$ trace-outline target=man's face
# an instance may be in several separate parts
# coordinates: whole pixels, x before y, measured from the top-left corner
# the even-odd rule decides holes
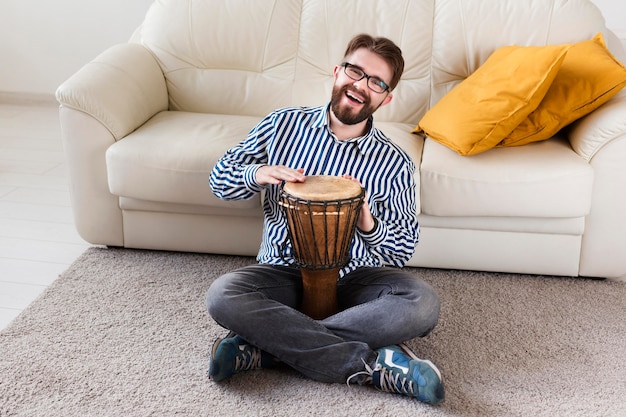
[[[380,106],[388,103],[392,96],[388,91],[377,93],[371,90],[367,85],[368,81],[366,77],[356,82],[346,75],[343,67],[335,67],[335,80],[331,97],[331,110],[339,121],[347,125],[354,125],[368,119]],[[387,64],[382,58],[364,48],[356,50],[351,56],[345,57],[345,61],[358,67],[368,75],[377,77],[387,83],[391,81],[391,70]]]

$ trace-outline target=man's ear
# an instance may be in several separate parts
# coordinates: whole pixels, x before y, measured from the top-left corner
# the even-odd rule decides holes
[[[393,98],[393,94],[389,93],[385,99],[383,101],[380,106],[381,107],[388,104],[392,99]]]

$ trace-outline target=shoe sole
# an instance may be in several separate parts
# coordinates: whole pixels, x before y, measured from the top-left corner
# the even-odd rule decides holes
[[[209,376],[209,379],[214,379],[212,374],[211,371],[213,367],[213,362],[216,355],[216,352],[220,344],[225,338],[218,338],[214,343],[212,347],[211,354],[211,358],[208,376]]]
[[[435,364],[431,361],[427,359],[422,359],[416,356],[414,352],[405,344],[401,343],[398,345],[402,351],[414,360],[424,363],[425,363],[432,368],[435,373],[436,373],[439,378],[440,381],[443,385],[443,378],[441,373]]]
[[[212,347],[211,356],[212,354],[212,361],[215,356],[216,354],[216,352],[220,344],[224,339],[225,338],[217,338]]]

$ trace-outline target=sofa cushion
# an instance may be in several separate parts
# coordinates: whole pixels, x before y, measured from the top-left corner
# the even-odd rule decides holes
[[[472,74],[448,93],[432,108],[426,113],[415,129],[415,133],[425,132],[429,137],[449,147],[462,155],[474,155],[493,148],[539,105],[558,71],[568,49],[567,45],[552,45],[543,47],[533,46],[526,47],[510,46],[499,48]]]
[[[421,137],[417,137],[413,134],[410,133],[411,125],[406,123],[380,122],[375,122],[375,126],[380,130],[392,141],[403,149],[413,161],[416,167],[414,178],[416,186],[416,204],[417,212],[419,215],[421,206],[420,195],[420,177],[419,166],[421,162],[421,158],[423,153],[423,145],[424,141]]]
[[[577,43],[571,46],[552,84],[537,109],[533,112],[497,146],[517,146],[550,138],[565,126],[596,109],[618,93],[626,84],[626,68],[618,61],[612,55],[606,48],[603,36],[600,32],[593,39]]]
[[[467,158],[432,140],[426,140],[421,166],[422,213],[434,216],[467,216],[570,218],[585,216],[590,211],[593,177],[593,170],[587,162],[576,154],[564,138],[555,138],[554,140],[539,142],[522,147],[496,148],[488,152]]]
[[[258,122],[258,117],[207,114],[169,111],[158,114],[137,130],[111,146],[106,153],[109,190],[115,195],[137,199],[158,202],[244,208],[261,207],[260,196],[244,201],[223,201],[213,195],[209,186],[209,175],[216,162],[226,150],[245,138],[250,129]]]
[[[167,83],[170,109],[194,112],[255,115],[260,118],[279,107],[324,105],[328,100],[333,80],[333,67],[340,63],[348,41],[360,30],[383,35],[395,41],[402,49],[406,61],[413,63],[406,67],[399,87],[394,92],[394,106],[383,106],[376,114],[377,121],[404,122],[414,126],[427,109],[430,86],[430,49],[425,41],[432,36],[435,1],[407,1],[371,0],[365,6],[362,0],[327,1],[214,1],[171,0],[153,2],[141,26],[131,40],[148,48],[161,66]]]

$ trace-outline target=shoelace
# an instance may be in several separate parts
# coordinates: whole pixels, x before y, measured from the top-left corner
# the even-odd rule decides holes
[[[234,371],[236,372],[257,369],[261,368],[261,350],[253,347],[244,348],[235,358],[235,366]]]
[[[379,389],[385,392],[389,392],[403,394],[407,394],[413,396],[415,395],[415,391],[413,381],[409,380],[405,377],[402,377],[400,373],[395,373],[384,367],[379,362],[373,370],[363,359],[361,359],[365,366],[366,370],[357,372],[349,376],[346,382],[349,386],[351,379],[359,375],[368,375],[368,382],[372,381],[374,372],[379,372],[380,376],[379,381]]]
[[[363,363],[366,369],[365,371],[360,371],[355,373],[351,375],[347,378],[346,383],[349,387],[351,379],[357,376],[361,375],[365,375],[369,377],[367,382],[370,382],[372,378],[371,379],[372,372],[373,374],[373,370],[361,357],[361,360]]]
[[[374,368],[374,372],[378,371],[380,374],[380,378],[379,382],[381,391],[390,392],[414,396],[415,394],[413,381],[409,380],[405,377],[401,376],[401,374],[391,371],[379,364]]]

